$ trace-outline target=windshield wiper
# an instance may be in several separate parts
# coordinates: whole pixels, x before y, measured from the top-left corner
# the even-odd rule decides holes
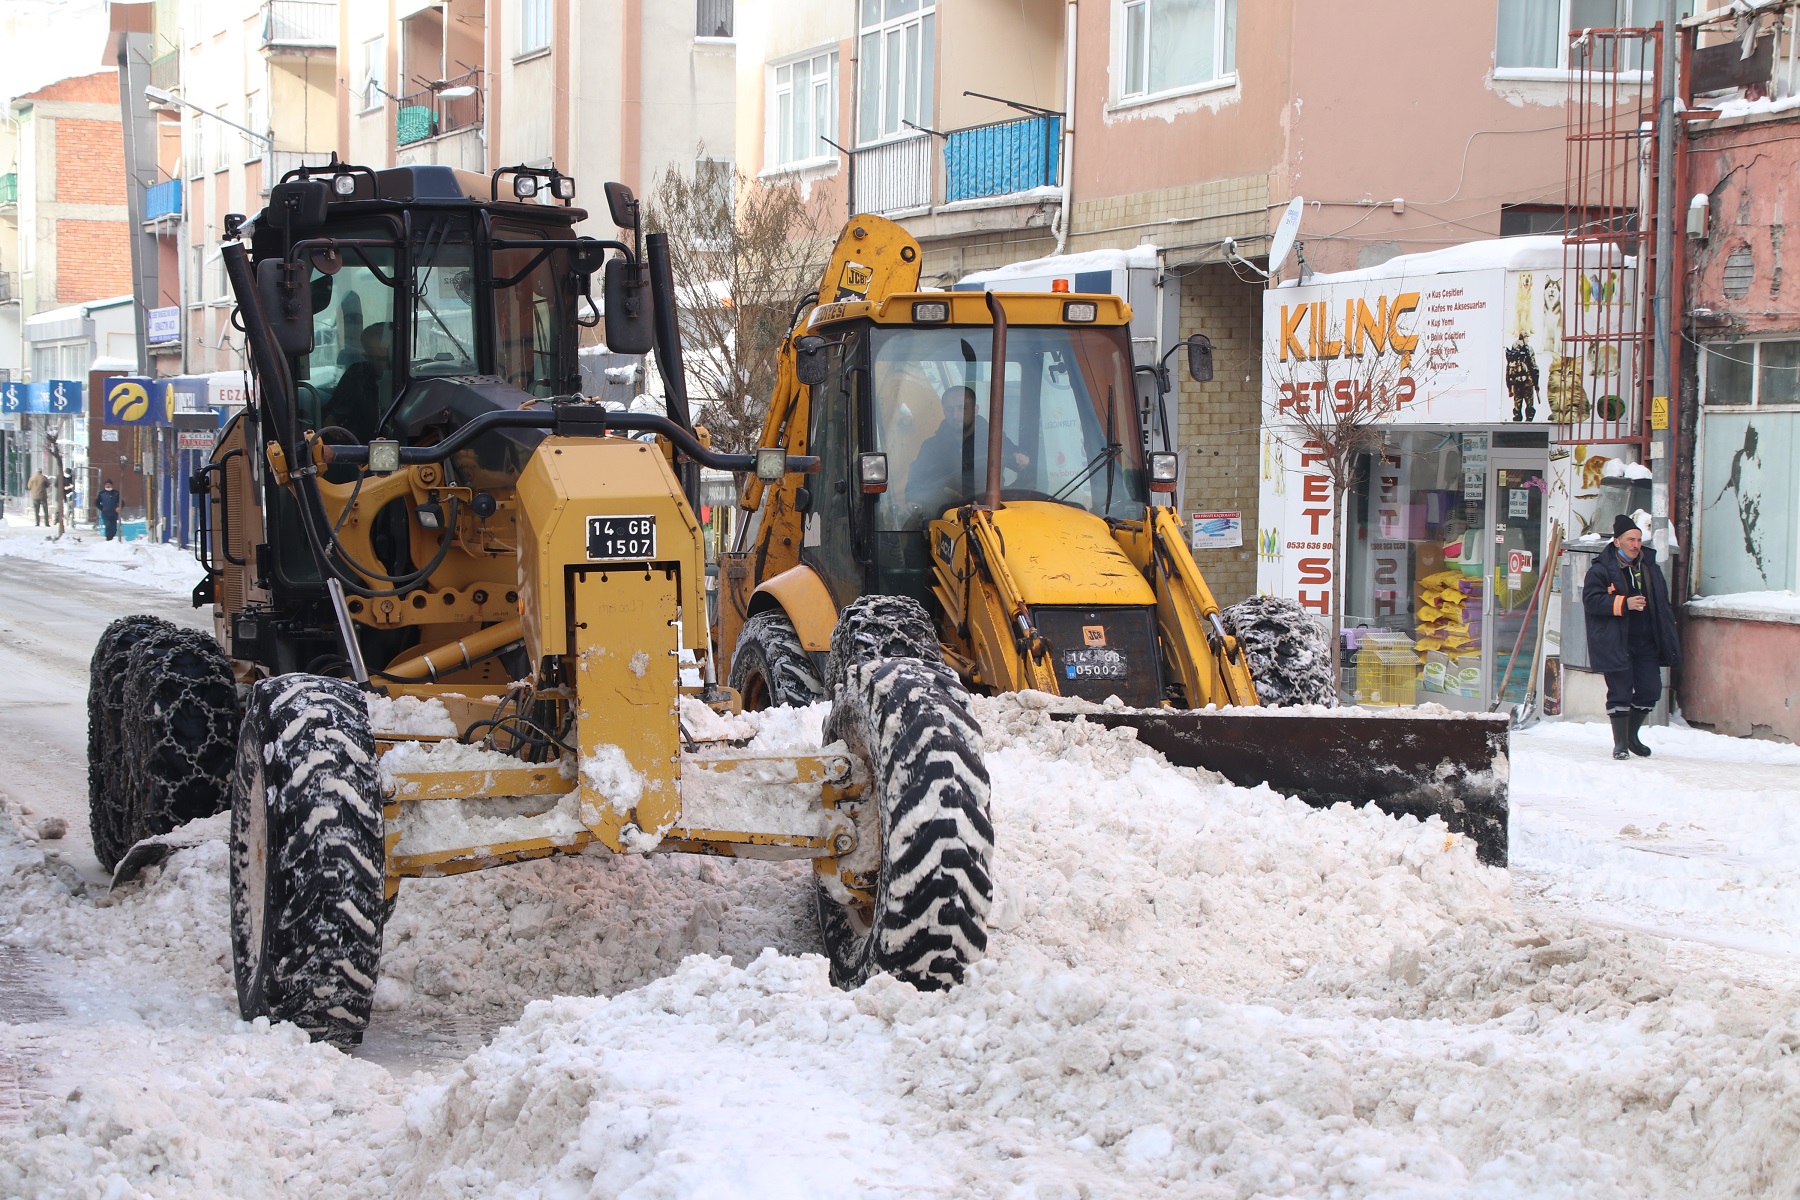
[[[1113,441],[1095,455],[1084,467],[1082,471],[1051,498],[1056,501],[1067,502],[1066,497],[1091,478],[1102,465],[1112,463],[1122,454],[1123,445]],[[1110,469],[1109,471],[1109,497],[1110,495]]]

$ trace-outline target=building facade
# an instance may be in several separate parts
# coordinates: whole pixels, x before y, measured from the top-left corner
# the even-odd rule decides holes
[[[1794,4],[1771,11],[1752,28],[1754,53],[1743,56],[1744,30],[1734,21],[1701,25],[1690,31],[1695,68],[1688,81],[1685,179],[1677,191],[1685,206],[1686,296],[1683,304],[1680,523],[1686,557],[1681,708],[1690,723],[1742,736],[1800,740],[1800,478],[1800,310],[1783,294],[1795,288],[1784,269],[1784,234],[1800,217],[1800,202],[1787,184],[1800,170],[1800,81],[1791,59]],[[1728,75],[1711,74],[1721,56]]]

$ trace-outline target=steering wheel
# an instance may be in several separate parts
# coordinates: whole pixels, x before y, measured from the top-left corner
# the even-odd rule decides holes
[[[316,430],[319,440],[332,445],[357,445],[361,444],[353,432],[342,426],[336,425],[329,425]]]

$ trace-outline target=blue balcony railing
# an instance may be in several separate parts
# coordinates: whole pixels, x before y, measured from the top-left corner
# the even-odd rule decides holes
[[[1037,115],[949,132],[944,143],[946,204],[1058,185],[1062,117],[1058,115]]]
[[[143,221],[153,221],[182,214],[182,184],[180,179],[172,179],[147,188],[145,195]]]

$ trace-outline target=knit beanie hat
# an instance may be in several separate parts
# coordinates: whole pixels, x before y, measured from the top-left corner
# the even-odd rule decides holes
[[[1616,539],[1628,532],[1638,530],[1638,526],[1629,515],[1621,513],[1616,516],[1613,525],[1612,537]]]

